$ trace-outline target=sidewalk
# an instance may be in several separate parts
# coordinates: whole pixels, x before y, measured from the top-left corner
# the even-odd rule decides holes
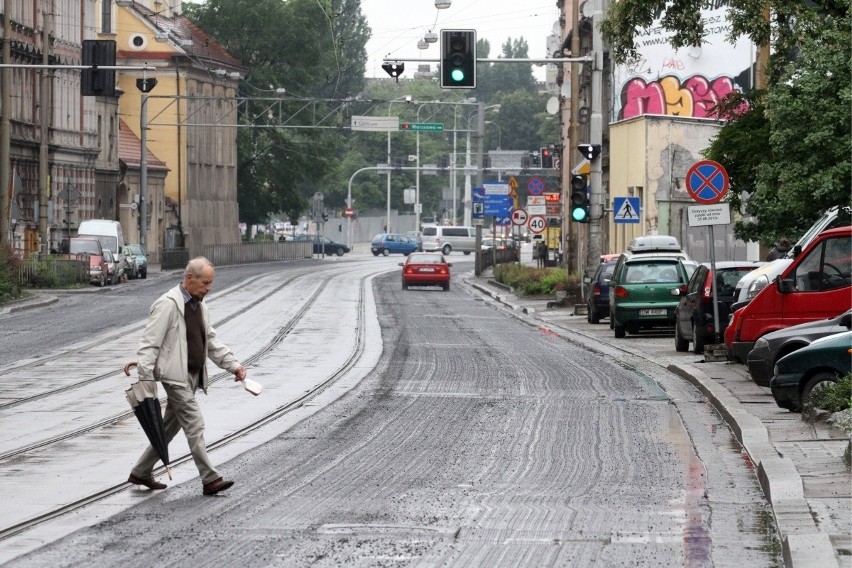
[[[745,366],[726,362],[704,362],[699,369],[677,356],[672,348],[672,358],[653,358],[656,363],[690,382],[703,393],[723,417],[755,466],[759,481],[767,500],[771,505],[782,544],[785,566],[797,568],[852,567],[852,474],[843,462],[843,454],[851,440],[845,433],[822,422],[807,423],[800,415],[778,408],[768,389],[754,385]],[[533,318],[597,341],[602,339],[584,332],[586,316],[574,316],[572,307],[549,308],[547,300],[520,298],[504,287],[488,279],[492,273],[488,270],[479,277],[471,275],[466,281],[481,293]],[[624,346],[612,337],[611,343],[619,347]]]

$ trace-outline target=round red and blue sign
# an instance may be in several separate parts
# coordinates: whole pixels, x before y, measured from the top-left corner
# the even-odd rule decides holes
[[[690,167],[686,175],[686,189],[690,196],[697,202],[703,204],[714,204],[724,199],[729,188],[729,178],[727,172],[723,166],[717,162],[710,160],[702,160]]]

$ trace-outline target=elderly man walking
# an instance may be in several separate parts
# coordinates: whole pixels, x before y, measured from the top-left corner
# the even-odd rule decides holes
[[[213,495],[232,486],[233,481],[223,479],[209,459],[204,438],[204,422],[195,393],[199,387],[206,393],[208,382],[206,363],[207,357],[221,368],[233,373],[236,381],[243,381],[247,374],[246,368],[238,361],[229,348],[219,341],[209,319],[209,310],[202,300],[211,290],[215,275],[214,267],[205,257],[197,257],[188,262],[182,282],[162,295],[152,304],[146,328],[142,336],[137,354],[137,372],[139,381],[161,381],[168,397],[164,420],[167,444],[181,428],[186,435],[191,453],[201,476],[204,495]],[[165,489],[166,485],[155,480],[152,471],[159,458],[153,447],[149,446],[133,467],[128,482],[154,489]]]

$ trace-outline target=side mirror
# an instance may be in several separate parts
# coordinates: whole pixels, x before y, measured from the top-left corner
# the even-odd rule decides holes
[[[792,250],[792,254],[793,258],[797,258],[802,251],[802,247],[798,244],[794,246]]]
[[[787,294],[793,292],[795,288],[793,280],[787,279],[788,280],[783,279],[781,275],[777,275],[775,280],[776,288],[779,293],[783,294]]]
[[[405,266],[405,263],[401,262],[397,264],[399,265],[397,266],[401,266],[401,267]]]

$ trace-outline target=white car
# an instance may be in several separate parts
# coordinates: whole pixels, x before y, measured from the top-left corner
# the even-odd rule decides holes
[[[774,281],[776,276],[780,275],[794,260],[791,258],[783,258],[769,262],[752,271],[747,274],[736,284],[735,291],[735,300],[732,308],[732,312],[747,303],[757,295],[765,286]]]

